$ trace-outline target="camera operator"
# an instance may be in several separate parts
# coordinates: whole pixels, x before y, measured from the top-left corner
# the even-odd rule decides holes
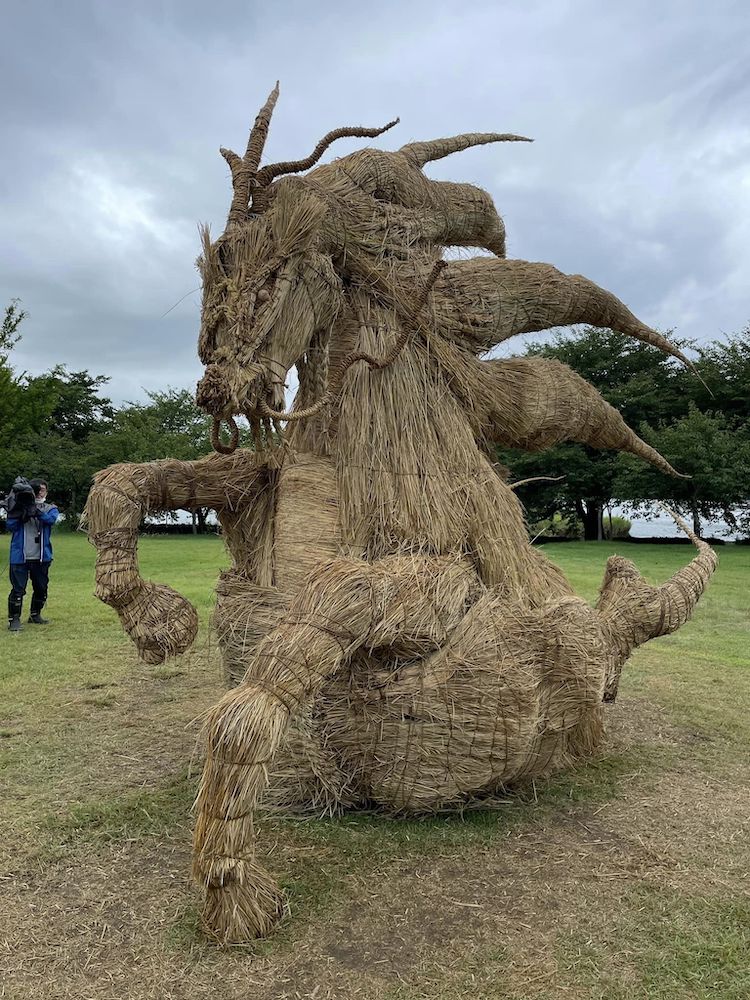
[[[47,599],[49,567],[52,560],[51,527],[59,519],[56,505],[46,502],[48,483],[41,479],[33,479],[29,482],[19,478],[14,485],[13,491],[14,501],[8,508],[7,527],[12,533],[10,548],[10,580],[12,587],[8,600],[9,630],[16,632],[22,630],[21,617],[23,601],[29,577],[32,585],[32,594],[29,623],[41,625],[50,623],[40,615]]]

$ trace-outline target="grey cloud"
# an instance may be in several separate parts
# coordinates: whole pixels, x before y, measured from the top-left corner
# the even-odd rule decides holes
[[[472,181],[491,191],[507,221],[510,253],[586,274],[623,298],[644,320],[701,340],[743,327],[750,318],[744,281],[750,264],[750,188],[748,181],[750,73],[745,50],[750,14],[744,0],[636,2],[614,6],[587,0],[525,0],[379,4],[278,2],[272,9],[261,3],[138,2],[121,5],[72,1],[65,4],[19,3],[3,13],[7,46],[0,78],[5,95],[0,122],[9,141],[0,182],[0,303],[19,295],[29,313],[17,361],[33,372],[58,361],[110,374],[115,399],[138,397],[141,387],[191,384],[200,372],[195,352],[198,318],[196,258],[198,220],[221,228],[228,201],[229,179],[217,146],[242,147],[249,123],[277,76],[283,88],[266,154],[271,160],[304,155],[328,128],[341,124],[381,124],[399,113],[403,124],[380,142],[383,146],[464,130],[512,129],[536,137],[534,146],[483,147],[432,165],[432,176]],[[343,142],[336,156],[357,145]]]

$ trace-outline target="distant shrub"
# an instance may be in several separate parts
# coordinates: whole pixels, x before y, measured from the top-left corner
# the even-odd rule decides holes
[[[581,524],[577,519],[557,513],[553,517],[538,521],[530,525],[529,529],[531,537],[540,536],[551,538],[559,538],[574,539],[581,538],[583,533]]]
[[[567,539],[579,539],[583,537],[583,526],[576,518],[557,513],[553,517],[537,521],[529,525],[530,534],[532,538],[537,537]],[[606,512],[603,519],[603,537],[608,540],[613,539],[624,539],[629,537],[632,522],[626,518],[618,516],[611,517],[611,536],[610,532],[610,520]]]
[[[607,539],[623,539],[628,537],[632,526],[632,522],[626,518],[618,516],[612,516],[611,521],[611,533],[610,530],[610,519],[606,514],[603,519],[604,537]]]

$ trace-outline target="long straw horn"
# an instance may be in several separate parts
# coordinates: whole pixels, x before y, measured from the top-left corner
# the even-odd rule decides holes
[[[222,147],[220,151],[230,168],[234,193],[228,216],[227,227],[245,221],[247,214],[251,188],[256,181],[256,177],[269,129],[272,116],[279,94],[279,85],[278,81],[258,114],[250,133],[245,154],[241,159],[234,151]]]
[[[513,134],[503,133],[468,133],[450,137],[427,141],[410,143],[402,147],[399,152],[406,155],[419,166],[474,146],[498,142],[534,142],[529,138]]]
[[[265,166],[257,174],[257,185],[261,187],[266,186],[275,178],[284,174],[295,173],[309,169],[318,161],[329,146],[339,138],[350,137],[377,137],[398,124],[401,119],[397,118],[380,128],[342,127],[328,132],[318,143],[311,154],[304,159],[293,161],[285,161]]]

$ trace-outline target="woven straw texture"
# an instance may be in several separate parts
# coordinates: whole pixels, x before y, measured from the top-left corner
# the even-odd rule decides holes
[[[197,802],[193,872],[205,891],[204,926],[220,943],[237,942],[268,934],[286,909],[283,894],[256,857],[257,816],[271,807],[329,813],[359,807],[414,814],[478,804],[518,781],[551,772],[595,752],[603,733],[603,700],[614,700],[623,664],[636,646],[685,624],[715,567],[715,555],[699,540],[694,561],[659,587],[650,587],[627,559],[610,558],[596,608],[575,596],[563,574],[530,544],[519,500],[492,462],[496,444],[535,450],[566,440],[631,452],[670,474],[677,474],[590,385],[563,364],[539,358],[483,360],[482,353],[515,335],[576,323],[610,327],[688,362],[664,337],[640,323],[618,299],[581,276],[566,276],[547,264],[505,259],[505,229],[489,195],[470,185],[429,180],[424,164],[471,146],[523,138],[491,132],[409,144],[396,152],[367,149],[316,167],[331,142],[344,135],[377,136],[383,129],[337,129],[302,160],[260,167],[262,152],[279,88],[275,89],[257,117],[244,156],[222,149],[232,174],[233,198],[225,231],[215,241],[205,229],[201,259],[203,306],[198,352],[206,368],[196,399],[214,419],[214,454],[198,461],[114,466],[98,474],[86,512],[97,555],[97,596],[114,607],[144,660],[153,664],[184,651],[196,636],[197,618],[190,604],[168,587],[140,579],[136,554],[137,527],[147,512],[211,505],[218,513],[233,565],[219,580],[213,622],[232,687],[206,720],[206,760]],[[476,246],[495,255],[444,263],[447,246]],[[300,387],[290,413],[283,410],[285,382],[296,364]],[[237,449],[237,419],[243,416],[252,427],[255,449]]]

